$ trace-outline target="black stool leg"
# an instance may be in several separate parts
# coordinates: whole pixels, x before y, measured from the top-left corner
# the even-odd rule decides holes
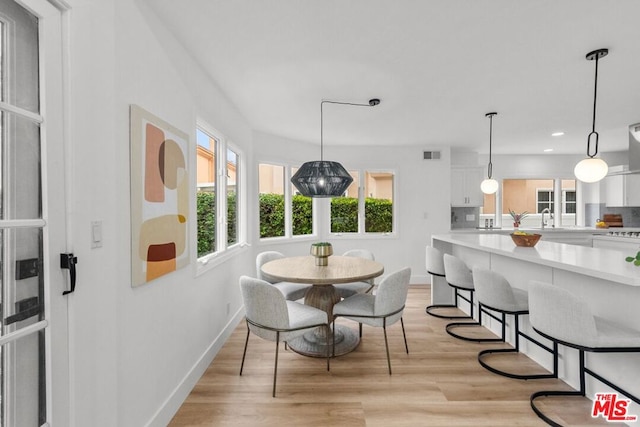
[[[451,336],[458,339],[475,342],[504,342],[505,338],[504,333],[504,314],[501,319],[495,316],[484,309],[480,303],[479,308],[479,321],[467,322],[453,322],[446,325],[445,330]],[[494,338],[472,338],[461,335],[453,331],[453,329],[460,327],[482,326],[482,312],[497,320],[502,322],[502,336]],[[471,307],[470,312],[472,317],[473,315],[474,290],[470,290],[470,299],[468,301]]]
[[[438,304],[430,305],[425,308],[426,313],[432,316],[439,318],[452,320],[453,319],[472,319],[472,316],[466,315],[445,315],[434,312],[433,310],[447,308],[458,308],[458,290],[454,288],[454,304]]]
[[[479,352],[477,358],[480,365],[491,372],[503,376],[516,379],[522,379],[526,380],[531,379],[557,378],[557,344],[554,345],[554,349],[551,349],[541,343],[521,332],[519,328],[519,316],[526,313],[519,312],[517,313],[508,313],[514,315],[515,335],[515,348],[499,349],[487,349]],[[521,335],[554,355],[554,372],[547,374],[516,374],[504,371],[493,367],[483,360],[484,356],[492,354],[519,353],[519,338]],[[504,321],[506,313],[502,312],[503,319],[502,328],[502,336],[505,337],[505,330],[506,326]]]
[[[580,390],[576,391],[540,391],[533,393],[530,397],[530,403],[531,407],[536,414],[549,425],[555,427],[562,427],[562,425],[557,423],[547,416],[536,406],[535,401],[538,397],[557,396],[572,396],[585,397],[585,365],[584,350],[579,350],[580,376]],[[553,343],[556,345],[553,347],[557,349],[557,343]]]

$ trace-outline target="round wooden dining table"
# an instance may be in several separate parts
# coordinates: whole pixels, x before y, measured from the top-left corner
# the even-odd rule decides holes
[[[278,259],[265,263],[260,270],[269,280],[312,284],[305,296],[304,303],[327,312],[329,323],[333,321],[333,306],[341,300],[333,284],[365,281],[380,276],[384,271],[384,266],[378,262],[358,257],[340,256],[330,256],[326,266],[316,266],[314,256],[298,256]],[[300,354],[315,357],[326,357],[333,340],[332,333],[323,328],[317,328],[305,334],[288,342],[289,347]],[[359,340],[358,333],[349,327],[342,325],[335,325],[335,356],[348,353],[357,347]]]

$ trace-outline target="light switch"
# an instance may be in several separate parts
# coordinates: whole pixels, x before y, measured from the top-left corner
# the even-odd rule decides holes
[[[91,247],[94,248],[102,247],[102,222],[100,221],[92,221],[91,224],[92,242]]]

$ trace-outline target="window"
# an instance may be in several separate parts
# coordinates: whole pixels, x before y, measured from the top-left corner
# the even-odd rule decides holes
[[[506,225],[512,223],[509,214],[510,209],[517,213],[528,212],[529,216],[524,219],[522,226],[529,227],[539,227],[541,222],[541,214],[544,209],[548,209],[553,215],[551,222],[555,227],[576,225],[577,197],[575,180],[567,179],[504,179],[502,185],[502,223]],[[557,193],[561,193],[561,198],[556,200]]]
[[[358,233],[359,192],[360,184],[358,171],[348,171],[352,178],[354,179],[343,196],[331,199],[331,233]]]
[[[561,218],[557,225],[564,226],[571,226],[576,225],[577,204],[576,181],[572,179],[572,180],[561,180],[562,202],[562,207]]]
[[[259,164],[259,208],[260,238],[280,237],[285,235],[285,205],[284,182],[285,170],[284,166],[267,164]]]
[[[575,189],[567,190],[562,188],[562,214],[576,214],[576,193]],[[541,213],[543,209],[547,208],[553,213],[554,199],[554,192],[551,190],[538,190],[538,200],[537,204],[538,208],[538,213]]]
[[[225,140],[222,135],[205,125],[199,125],[196,131],[197,147],[197,160],[196,164],[197,182],[197,253],[200,258],[225,250],[240,242],[239,229],[240,208],[239,203],[241,154]]]
[[[365,221],[365,233],[389,233],[393,231],[393,174],[386,172],[365,172]]]
[[[549,209],[550,212],[553,212],[554,200],[554,194],[553,190],[547,189],[537,189],[537,213],[541,213],[545,209]]]
[[[238,209],[238,194],[237,190],[238,172],[238,154],[231,149],[227,148],[226,170],[227,186],[226,184],[227,206],[227,244],[230,246],[238,242],[238,219],[237,215]]]
[[[216,154],[218,143],[218,139],[197,128],[197,224],[197,248],[198,258],[216,252],[216,208],[215,191],[216,163]]]
[[[575,190],[569,191],[563,190],[563,214],[576,214],[576,194]]]
[[[292,193],[291,203],[292,235],[295,236],[309,235],[313,234],[313,205],[311,197],[301,195],[297,190],[293,184],[291,184],[291,195]],[[292,176],[297,172],[298,168],[292,168],[291,175]]]
[[[349,171],[354,180],[343,196],[331,199],[331,233],[389,233],[393,232],[394,207],[393,203],[394,189],[394,174],[390,172],[378,171]],[[359,177],[364,176],[363,183]]]
[[[266,238],[292,236],[301,236],[313,234],[313,205],[312,198],[299,194],[294,185],[290,183],[289,177],[296,172],[298,168],[291,168],[280,165],[261,163],[259,167],[259,204],[260,238]]]

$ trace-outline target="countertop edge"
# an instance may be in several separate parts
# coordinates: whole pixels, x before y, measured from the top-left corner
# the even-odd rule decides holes
[[[463,234],[456,233],[454,234],[437,234],[432,236],[432,240],[437,240],[473,249],[481,250],[499,255],[573,272],[630,286],[640,286],[640,267],[628,267],[638,269],[637,274],[632,269],[629,275],[621,274],[611,271],[604,271],[592,267],[591,263],[569,263],[546,257],[541,257],[536,248],[513,247],[513,251],[509,251],[475,241],[470,241],[462,238]],[[605,251],[609,253],[613,252],[619,256],[620,252],[601,248],[592,248],[549,241],[541,241],[537,244],[555,253],[571,253],[577,257],[577,251],[583,251],[597,257],[599,252]],[[496,238],[511,240],[509,236],[495,234]],[[621,263],[627,263],[622,258]],[[471,237],[474,234],[466,234]],[[621,264],[624,268],[625,264]]]

